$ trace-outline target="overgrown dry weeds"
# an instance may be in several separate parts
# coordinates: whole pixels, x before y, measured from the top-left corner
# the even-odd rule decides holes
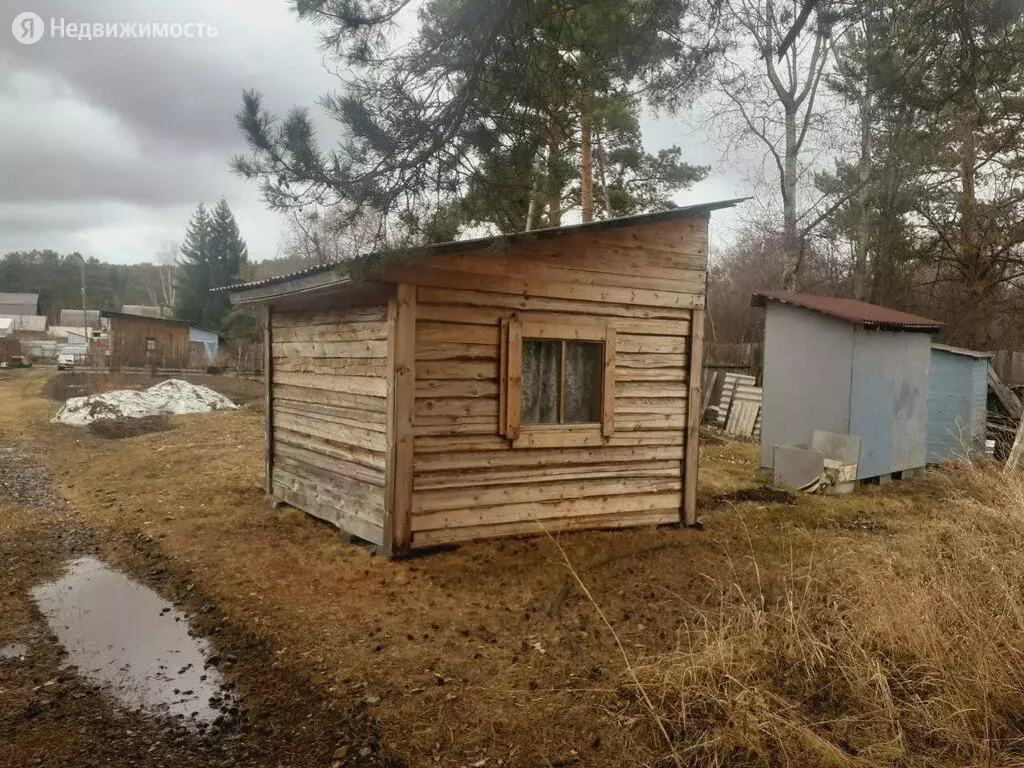
[[[752,539],[742,555],[731,554],[734,569],[752,570],[756,579],[717,580],[715,600],[680,624],[679,648],[639,660],[634,667],[645,695],[634,707],[640,717],[649,711],[648,698],[660,703],[649,717],[658,732],[669,727],[686,766],[772,765],[886,766],[897,765],[1024,765],[1024,571],[1024,477],[1005,477],[991,467],[961,468],[932,480],[948,490],[941,522],[922,520],[915,528],[864,547],[843,539],[820,538],[809,548],[795,547],[782,578],[769,590],[760,575],[780,564],[767,561]]]
[[[682,765],[903,765],[1024,764],[1015,744],[1024,721],[1021,642],[1021,587],[1014,568],[1024,535],[1024,491],[1000,486],[985,470],[938,473],[841,497],[780,497],[742,491],[762,487],[754,446],[735,443],[705,446],[700,467],[703,530],[651,529],[559,535],[557,541],[592,598],[584,595],[555,546],[543,538],[474,542],[454,551],[395,563],[342,543],[333,530],[291,509],[268,510],[258,488],[261,478],[262,417],[253,410],[176,418],[171,431],[107,442],[46,421],[56,407],[40,397],[41,378],[0,381],[0,435],[35,444],[58,478],[79,520],[113,538],[150,537],[178,578],[194,582],[227,617],[270,648],[277,664],[308,681],[310,692],[357,703],[372,695],[382,746],[411,765],[463,766],[477,762],[527,768],[556,764],[665,766]],[[623,660],[623,652],[652,704],[643,704]],[[125,566],[116,546],[105,555]]]

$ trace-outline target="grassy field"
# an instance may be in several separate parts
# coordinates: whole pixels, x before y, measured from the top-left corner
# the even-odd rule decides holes
[[[171,430],[112,441],[48,422],[57,405],[43,395],[45,376],[30,374],[0,380],[0,441],[32,445],[55,475],[75,518],[106,542],[108,559],[129,569],[137,567],[117,542],[148,536],[184,581],[196,584],[234,624],[245,627],[273,650],[275,662],[305,680],[317,696],[347,703],[370,700],[383,750],[409,765],[600,766],[832,765],[837,766],[1024,765],[1024,574],[1024,489],[985,468],[951,469],[841,497],[801,497],[763,492],[753,444],[705,444],[701,461],[700,515],[705,530],[647,529],[480,542],[426,557],[391,563],[341,541],[336,531],[290,508],[270,509],[262,497],[262,417],[255,409],[173,418]]]

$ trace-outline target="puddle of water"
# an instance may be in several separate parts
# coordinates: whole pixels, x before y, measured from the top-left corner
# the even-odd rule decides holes
[[[215,668],[203,669],[211,650],[205,640],[189,636],[187,618],[156,593],[92,557],[84,557],[70,563],[64,577],[35,588],[31,594],[50,627],[68,653],[70,662],[85,676],[109,689],[126,705],[163,715],[210,723],[222,712],[209,702],[211,697],[223,698],[220,676]]]
[[[7,660],[19,660],[28,654],[28,645],[17,643],[3,646],[0,646],[0,661]]]

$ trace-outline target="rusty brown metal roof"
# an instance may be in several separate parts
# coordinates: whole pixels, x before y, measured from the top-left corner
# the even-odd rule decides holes
[[[763,307],[769,300],[800,307],[834,317],[872,330],[903,330],[917,332],[936,332],[943,326],[942,322],[853,299],[820,296],[816,295],[777,291],[761,291],[753,293],[752,306]]]

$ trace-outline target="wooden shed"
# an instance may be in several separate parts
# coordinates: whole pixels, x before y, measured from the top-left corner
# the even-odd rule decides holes
[[[924,467],[926,460],[926,428],[928,408],[928,381],[931,358],[931,335],[943,327],[941,322],[855,300],[784,292],[757,292],[752,304],[766,307],[764,339],[763,392],[761,435],[761,466],[772,467],[775,445],[808,443],[815,429],[861,437],[861,451],[856,479],[883,478]]]
[[[927,462],[934,463],[945,460],[965,460],[985,451],[989,354],[945,345],[933,344],[931,348],[931,360],[929,377],[927,439]]]
[[[188,322],[112,311],[104,311],[100,314],[109,321],[109,367],[113,370],[137,368],[172,370],[185,370],[208,365],[204,343],[198,343],[198,356],[193,355],[192,341],[198,330],[202,341],[212,338],[219,338],[216,332],[193,328]]]
[[[375,255],[226,289],[236,304],[265,304],[267,377],[266,488],[268,494],[379,545],[389,554],[472,538],[582,528],[608,528],[695,520],[699,406],[699,392],[707,259],[707,225],[710,212],[739,202],[726,201],[645,215]]]

